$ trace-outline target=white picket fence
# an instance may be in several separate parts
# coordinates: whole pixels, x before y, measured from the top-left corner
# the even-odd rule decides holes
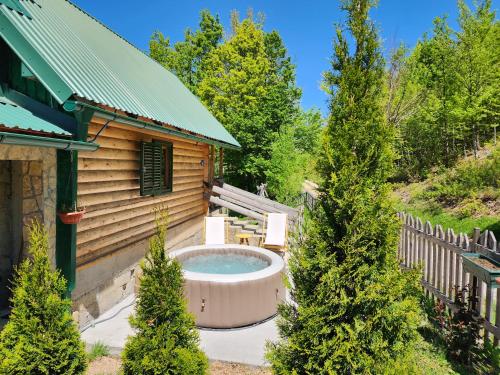
[[[476,312],[484,318],[484,337],[488,339],[493,336],[494,344],[499,346],[500,336],[500,288],[493,289],[477,279],[476,275],[470,274],[463,269],[461,254],[465,252],[477,252],[496,260],[500,259],[500,246],[491,230],[480,233],[479,229],[474,230],[473,239],[462,233],[457,234],[451,229],[443,230],[441,225],[434,226],[428,221],[424,224],[420,218],[400,212],[399,217],[402,221],[402,225],[399,249],[399,258],[402,267],[410,267],[420,264],[422,268],[422,284],[427,294],[433,296],[441,301],[449,307],[452,312],[455,308],[453,301],[455,293],[454,288],[469,285],[473,287],[477,285],[477,296],[480,300],[476,305]]]

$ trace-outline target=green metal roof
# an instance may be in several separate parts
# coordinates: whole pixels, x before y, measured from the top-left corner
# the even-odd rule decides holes
[[[0,97],[0,127],[24,131],[58,135],[65,136],[71,136],[71,133],[68,132],[55,125],[36,116],[31,112],[24,108],[18,106],[6,98],[4,97]]]
[[[183,85],[177,77],[115,33],[71,3],[64,0],[38,0],[34,1],[20,1],[32,18],[30,18],[6,6],[5,2],[0,1],[0,34],[28,67],[61,104],[74,95],[94,102],[160,122],[234,146],[240,145],[192,93]]]

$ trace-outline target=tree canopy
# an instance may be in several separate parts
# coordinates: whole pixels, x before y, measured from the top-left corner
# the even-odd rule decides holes
[[[499,120],[500,54],[500,27],[491,8],[491,0],[485,0],[478,2],[474,10],[470,9],[463,0],[458,1],[459,12],[459,28],[456,32],[449,27],[446,17],[437,17],[431,34],[424,37],[411,52],[402,54],[399,52],[393,55],[393,63],[401,68],[389,75],[389,97],[387,109],[406,108],[399,112],[400,120],[396,125],[399,137],[398,148],[399,157],[397,177],[405,180],[423,178],[432,168],[441,166],[450,167],[456,162],[457,158],[470,152],[476,154],[482,143],[496,138],[496,129]],[[399,98],[404,97],[409,106],[394,106],[394,97]],[[388,113],[388,119],[394,118],[393,113]]]
[[[150,55],[177,75],[203,102],[223,125],[232,133],[242,146],[241,150],[236,151],[228,150],[225,154],[225,179],[229,182],[253,192],[258,184],[266,182],[267,178],[283,180],[286,176],[275,173],[286,173],[273,163],[277,162],[277,142],[282,145],[286,135],[295,134],[292,128],[300,121],[301,111],[299,105],[301,90],[297,87],[295,79],[295,68],[280,35],[277,31],[265,32],[263,28],[263,16],[256,21],[251,11],[243,21],[235,11],[231,16],[232,30],[223,38],[224,32],[217,16],[213,16],[207,11],[202,11],[199,29],[194,32],[186,30],[185,39],[171,47],[169,39],[159,32],[154,33],[150,42]],[[300,172],[301,166],[298,155],[290,165],[294,172]],[[274,197],[282,197],[283,186],[278,193],[271,181],[270,193]],[[292,190],[297,193],[297,185],[302,184],[297,179]],[[289,152],[298,153],[297,149],[288,149]]]
[[[192,92],[196,94],[198,86],[201,80],[202,72],[201,67],[205,59],[210,53],[214,49],[221,43],[223,36],[223,28],[217,16],[213,16],[208,10],[202,10],[200,16],[199,29],[194,32],[188,29],[185,31],[184,40],[176,43],[171,47],[170,39],[164,36],[159,30],[152,34],[149,45],[150,51],[150,56],[175,74]]]

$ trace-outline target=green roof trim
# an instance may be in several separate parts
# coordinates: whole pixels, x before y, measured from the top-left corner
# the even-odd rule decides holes
[[[41,118],[36,116],[31,112],[24,108],[18,106],[8,99],[4,97],[0,97],[0,127],[3,127],[15,130],[25,131],[57,135],[62,136],[71,136],[71,133]]]
[[[26,9],[21,3],[19,0],[0,0],[0,4],[2,4],[13,10],[17,11],[17,12],[30,18],[32,18],[30,14]]]
[[[185,87],[177,77],[118,35],[68,1],[62,0],[37,0],[36,3],[28,1],[22,3],[33,19],[25,17],[8,7],[0,4],[0,34],[25,63],[61,104],[68,100],[73,96],[129,113],[162,123],[197,135],[218,141],[225,145],[240,147],[239,143],[233,137],[190,91]]]
[[[61,104],[72,95],[72,91],[52,68],[9,20],[4,13],[6,10],[8,14],[13,12],[8,9],[4,9],[4,5],[0,5],[0,35],[14,52],[19,56],[24,64],[35,74],[45,87],[54,97],[57,101]],[[22,17],[20,14],[18,18]]]

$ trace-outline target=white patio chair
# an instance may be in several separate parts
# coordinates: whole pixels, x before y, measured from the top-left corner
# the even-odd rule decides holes
[[[224,217],[205,217],[204,233],[205,245],[221,245],[225,244],[228,237],[228,227]]]
[[[288,245],[288,237],[287,214],[281,213],[269,213],[264,215],[263,234],[261,244],[260,246],[267,249],[280,252],[286,252]]]

